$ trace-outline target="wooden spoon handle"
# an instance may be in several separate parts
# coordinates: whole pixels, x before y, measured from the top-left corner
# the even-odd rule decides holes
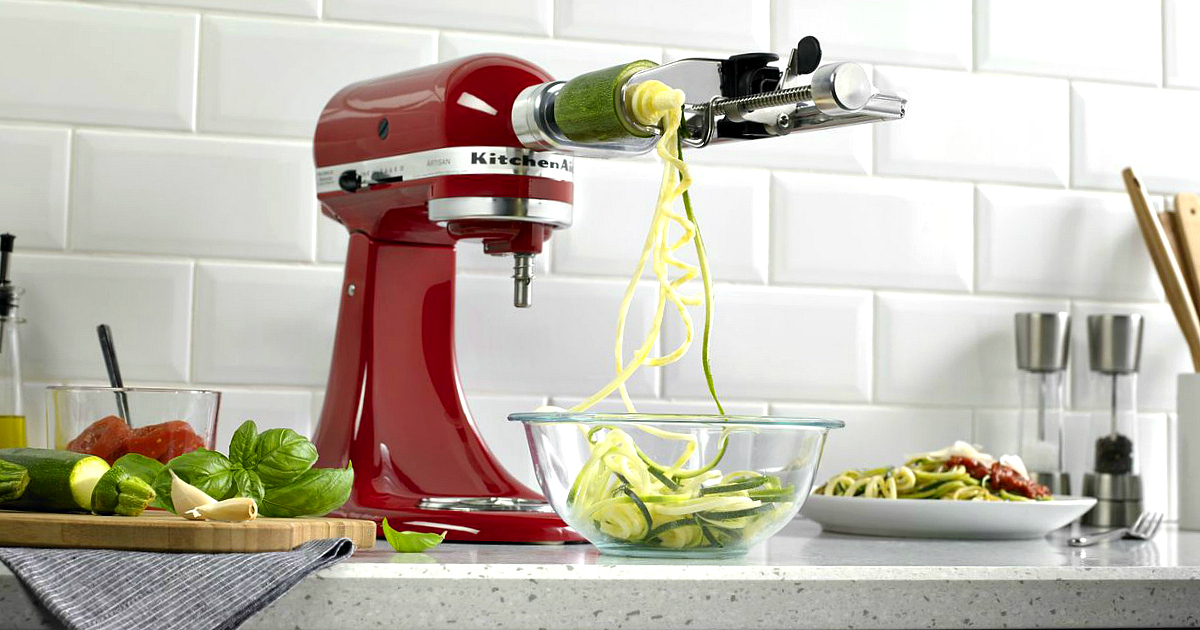
[[[1156,215],[1151,208],[1142,185],[1130,167],[1123,170],[1124,181],[1146,244],[1172,310],[1179,324],[1192,358],[1194,369],[1200,372],[1200,324],[1191,295],[1183,278],[1181,267],[1167,244],[1167,237]]]
[[[1188,281],[1188,285],[1199,314],[1200,312],[1200,266],[1200,197],[1190,193],[1180,193],[1175,196],[1176,211],[1174,215],[1178,228],[1178,236],[1183,255],[1179,259],[1184,268],[1184,273]]]

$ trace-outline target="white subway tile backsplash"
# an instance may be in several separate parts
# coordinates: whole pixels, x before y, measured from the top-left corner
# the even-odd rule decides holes
[[[288,428],[310,438],[315,423],[312,417],[312,393],[307,391],[287,390],[242,390],[221,388],[222,393],[217,425],[217,450],[227,453],[230,441],[235,431],[247,420],[253,420],[260,432],[277,428]]]
[[[971,440],[971,412],[966,409],[909,409],[857,406],[771,404],[772,415],[811,417],[842,420],[846,427],[829,431],[825,448],[818,470],[816,484],[824,483],[828,478],[841,471],[901,465],[909,455],[938,449],[959,440]]]
[[[1003,410],[997,409],[987,409],[973,411],[973,433],[970,442],[978,446],[985,452],[998,458],[1003,454],[1019,454],[1019,411],[1012,409]]]
[[[882,293],[877,296],[876,398],[878,402],[981,406],[1015,406],[1019,405],[1013,315],[1024,311],[1066,311],[1066,301],[1013,299]]]
[[[1176,379],[1178,374],[1193,371],[1187,349],[1178,326],[1168,306],[1164,304],[1155,305],[1076,302],[1072,305],[1071,355],[1072,359],[1072,406],[1076,409],[1102,408],[1108,404],[1099,393],[1100,377],[1090,372],[1087,331],[1087,315],[1113,313],[1125,314],[1134,313],[1143,315],[1143,336],[1137,395],[1138,409],[1147,412],[1174,410],[1176,402]]]
[[[534,410],[545,403],[545,398],[538,396],[510,396],[467,393],[468,406],[476,427],[485,444],[506,470],[531,489],[539,489],[523,424],[507,420],[507,416],[512,413]]]
[[[968,291],[972,286],[972,190],[969,184],[858,177],[836,175],[776,174],[772,180],[772,282],[779,283],[817,284]]]
[[[0,207],[4,207],[4,216],[0,220],[0,231],[13,233],[18,237],[17,248],[61,249],[65,247],[70,134],[66,128],[0,124]]]
[[[774,3],[773,25],[774,51],[784,54],[802,37],[813,34],[820,40],[823,52],[835,58],[856,61],[966,69],[971,67],[971,4],[963,0],[857,0],[853,2],[838,0],[787,0]]]
[[[870,394],[871,300],[869,292],[727,286],[715,286],[716,304],[710,352],[718,394],[732,399],[767,400],[867,401]],[[664,394],[669,397],[704,399],[708,392],[701,364],[700,342],[703,328],[703,308],[691,308],[694,331],[692,349],[677,363],[664,368]],[[684,341],[684,329],[675,312],[669,310],[664,327],[663,353],[672,351]]]
[[[626,283],[621,281],[588,281],[539,278],[532,284],[533,308],[519,309],[512,307],[512,283],[507,278],[492,276],[459,276],[456,289],[456,353],[463,389],[478,392],[589,396],[614,378],[613,350],[617,312]],[[655,291],[647,282],[633,302],[627,320],[625,356],[631,356],[650,330]],[[656,395],[654,370],[642,368],[627,381],[631,395]]]
[[[1200,145],[1200,126],[1186,112],[1200,111],[1200,92],[1188,90],[1173,90],[1075,82],[1071,88],[1072,126],[1072,181],[1075,186],[1124,190],[1121,172],[1124,167],[1133,167],[1149,191],[1173,194],[1182,190],[1200,190],[1200,153],[1194,149]],[[1136,123],[1117,123],[1129,118],[1132,108],[1151,113],[1138,115]]]
[[[979,0],[975,3],[977,70],[1009,72],[1158,85],[1162,79],[1162,24],[1158,1],[1098,0],[1059,0],[1055,2],[1040,2],[1036,0]]]
[[[333,95],[350,83],[395,73],[434,62],[437,37],[431,33],[370,27],[296,23],[212,16],[204,18],[197,127],[202,131],[293,136],[311,138],[322,110]]]
[[[1159,285],[1125,195],[985,185],[977,187],[979,262],[979,291],[991,292],[1152,301],[1160,299]]]
[[[307,261],[312,259],[312,209],[315,204],[312,158],[307,143],[273,142],[103,131],[81,131],[76,134],[70,235],[75,249],[205,256],[270,258]]]
[[[1166,86],[1178,87],[1200,88],[1200,39],[1194,35],[1200,31],[1200,4],[1194,0],[1164,0],[1165,64],[1165,76]]]
[[[655,19],[646,13],[646,5],[638,0],[610,0],[603,2],[588,0],[556,0],[556,37],[625,41],[741,52],[769,49],[770,0],[746,0],[736,3],[721,2],[717,0],[662,0],[654,5],[653,13],[661,19]],[[667,16],[679,16],[685,20],[667,19]],[[633,15],[647,18],[631,19]]]
[[[871,172],[872,148],[872,125],[856,125],[810,133],[796,133],[784,138],[774,138],[713,144],[700,150],[683,150],[688,163],[751,166],[775,169],[816,171],[864,174]]]
[[[200,263],[197,268],[193,361],[194,378],[200,382],[248,384],[325,386],[329,369],[343,273],[338,269],[250,264]]]
[[[662,168],[658,163],[634,161],[595,161],[577,165],[575,189],[575,219],[571,229],[557,232],[554,237],[553,269],[555,274],[575,274],[629,277],[643,249],[661,180]],[[691,169],[694,180],[690,194],[713,274],[718,281],[762,283],[766,281],[767,197],[767,172],[741,169],[695,167]],[[677,258],[696,265],[695,249],[690,246],[679,251]],[[648,264],[643,277],[653,278],[653,272]],[[683,203],[678,201],[675,211],[683,213]],[[670,235],[682,234],[682,230],[672,227]],[[692,286],[701,286],[698,277]]]
[[[587,72],[642,59],[660,62],[662,53],[660,48],[653,46],[617,45],[528,38],[452,32],[442,34],[440,41],[439,59],[446,60],[477,54],[494,53],[509,54],[529,60],[545,70],[557,79],[566,80]]]
[[[484,31],[498,31],[544,35],[551,35],[553,8],[553,0],[506,0],[502,2],[479,2],[475,0],[439,0],[433,3],[420,0],[325,0],[326,18],[360,20],[375,23],[383,22],[408,25]]]
[[[317,261],[325,263],[345,263],[349,242],[349,234],[347,229],[336,221],[322,214],[318,210],[316,234]]]
[[[911,98],[906,119],[875,125],[876,139],[875,173],[939,178],[1043,184],[1061,186],[1067,184],[1068,164],[1068,83],[1063,80],[876,66],[876,80],[881,89],[903,93]],[[1012,116],[1011,102],[1017,98],[1036,99],[1038,114],[1029,116]]]
[[[143,0],[151,4],[178,7],[190,7],[228,11],[240,11],[308,17],[320,17],[320,0]],[[112,0],[96,0],[102,2],[107,2]],[[114,0],[118,2],[123,0]]]
[[[7,1],[0,5],[0,58],[8,61],[0,66],[0,117],[53,121],[183,129],[191,129],[197,44],[197,19],[195,15],[107,8],[79,4]]]
[[[145,259],[131,260],[66,255],[22,254],[13,279],[27,290],[21,302],[22,314],[28,320],[22,329],[22,358],[25,378],[36,381],[67,379],[105,379],[106,372],[97,345],[96,326],[104,322],[111,327],[124,379],[128,385],[147,380],[179,382],[188,380],[189,333],[192,307],[192,262]]]

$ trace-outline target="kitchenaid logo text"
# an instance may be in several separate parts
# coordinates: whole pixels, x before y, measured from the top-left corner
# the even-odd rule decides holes
[[[573,162],[568,158],[562,157],[561,161],[535,157],[531,155],[519,155],[513,156],[491,152],[471,152],[471,165],[503,165],[533,167],[548,169],[560,169],[573,172]]]
[[[376,185],[391,185],[436,177],[485,174],[490,175],[536,177],[568,182],[573,181],[573,158],[548,151],[543,152],[515,147],[477,146],[448,147],[413,153],[396,155],[355,162],[324,166],[317,169],[317,190],[319,194],[331,193],[346,194],[369,189]],[[344,185],[346,181],[356,182],[358,187],[347,190]]]

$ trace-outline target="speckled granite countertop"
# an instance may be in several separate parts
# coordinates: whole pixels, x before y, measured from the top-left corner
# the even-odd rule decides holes
[[[1200,534],[1166,528],[1151,542],[1122,541],[1082,550],[1065,547],[1065,532],[1043,540],[992,542],[903,540],[826,534],[810,522],[800,520],[743,559],[718,561],[633,559],[602,556],[591,546],[444,545],[425,555],[394,554],[386,547],[356,554],[351,560],[313,576],[244,626],[248,629],[410,628],[435,629],[644,628],[730,629],[734,628],[1175,627],[1200,626]],[[0,566],[0,627],[51,628],[11,574]]]

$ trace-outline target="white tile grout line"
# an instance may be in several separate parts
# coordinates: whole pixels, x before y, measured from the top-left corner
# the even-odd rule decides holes
[[[193,367],[195,340],[196,336],[195,331],[197,317],[196,313],[199,301],[198,296],[199,262],[192,261],[189,277],[190,285],[189,298],[190,302],[188,311],[187,340],[185,354],[186,358],[185,367],[185,382],[191,383],[194,373],[194,365]]]
[[[193,86],[190,130],[194,132],[198,130],[199,123],[200,84],[202,49],[202,44],[203,24],[205,20],[204,15],[198,15],[195,24],[195,48],[193,60],[193,75],[192,88]]]
[[[1168,26],[1167,5],[1170,0],[1162,0],[1160,4],[1160,43],[1161,65],[1161,87],[1166,88],[1168,85],[1168,72],[1167,68],[1170,51],[1168,41]]]
[[[67,146],[66,167],[67,171],[65,180],[64,203],[63,213],[62,240],[64,251],[71,251],[73,246],[70,227],[72,220],[71,206],[74,198],[73,192],[75,188],[74,179],[76,175],[75,161],[76,157],[76,130],[70,127],[67,131]]]

